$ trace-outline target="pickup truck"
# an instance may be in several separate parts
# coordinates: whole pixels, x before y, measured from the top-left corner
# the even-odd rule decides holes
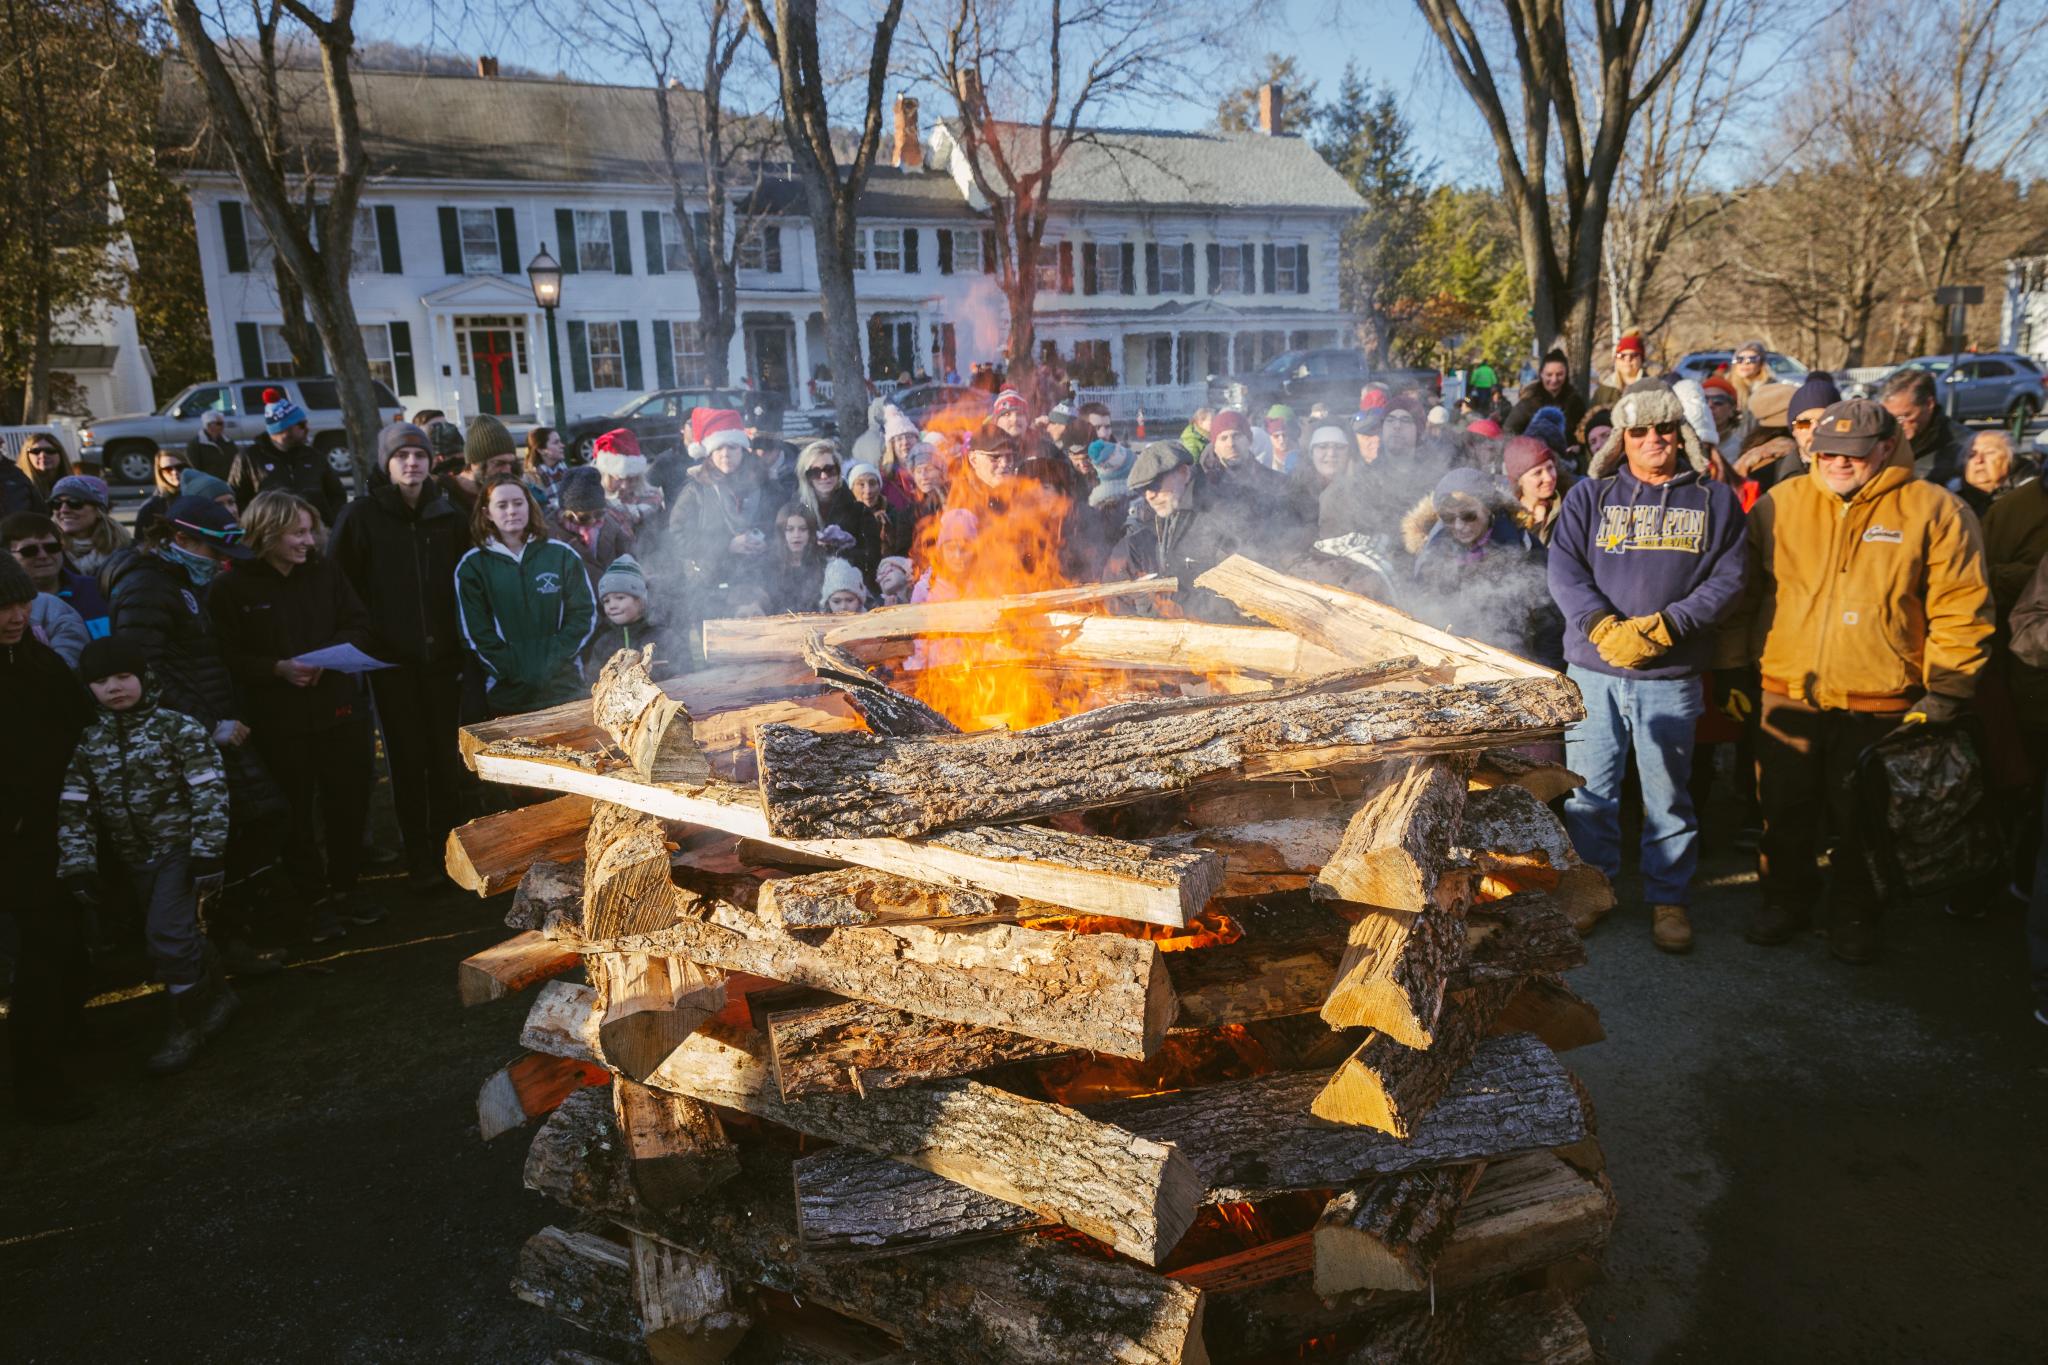
[[[120,415],[94,420],[79,427],[80,463],[101,466],[110,482],[145,484],[151,482],[154,453],[159,448],[181,449],[199,432],[202,417],[216,409],[226,416],[226,437],[242,445],[264,433],[262,391],[273,388],[288,394],[307,413],[311,443],[344,475],[351,469],[336,380],[325,376],[209,381],[186,388],[155,413]],[[398,399],[385,385],[376,383],[380,423],[389,423],[402,410]]]

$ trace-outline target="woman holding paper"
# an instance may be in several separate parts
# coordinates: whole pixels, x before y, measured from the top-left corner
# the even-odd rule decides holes
[[[568,545],[547,538],[538,501],[516,476],[501,476],[484,489],[474,512],[472,531],[478,546],[460,560],[455,573],[459,619],[466,639],[486,671],[487,703],[494,716],[540,709],[587,695],[576,662],[597,621],[594,596],[581,559]]]
[[[256,555],[216,581],[208,601],[215,628],[246,703],[254,742],[288,799],[289,834],[284,846],[284,865],[313,916],[312,940],[320,943],[344,934],[343,919],[367,925],[384,913],[357,893],[357,880],[372,774],[370,710],[360,674],[325,669],[303,662],[302,656],[344,645],[368,653],[371,639],[369,616],[339,567],[320,553],[326,531],[314,506],[296,495],[276,489],[256,496],[243,519],[247,545]]]

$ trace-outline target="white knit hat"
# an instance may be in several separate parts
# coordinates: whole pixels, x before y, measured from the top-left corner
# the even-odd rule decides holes
[[[843,558],[834,557],[825,562],[819,604],[821,610],[827,609],[831,597],[838,592],[849,591],[858,594],[864,606],[868,601],[868,590],[858,567]]]

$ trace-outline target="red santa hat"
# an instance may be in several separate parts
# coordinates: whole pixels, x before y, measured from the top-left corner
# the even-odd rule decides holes
[[[1027,412],[1027,405],[1022,395],[1013,388],[1006,387],[999,392],[993,403],[993,416],[1000,416],[1010,411]]]
[[[1614,350],[1617,355],[1626,352],[1631,352],[1640,357],[1646,353],[1643,337],[1639,331],[1632,330],[1621,335],[1616,341]]]
[[[728,447],[745,450],[751,447],[741,414],[737,410],[700,408],[694,411],[691,424],[693,444],[701,447],[705,456],[718,449]]]
[[[599,436],[593,443],[594,463],[599,472],[605,475],[622,478],[644,473],[648,464],[641,452],[636,434],[629,429],[619,428]]]

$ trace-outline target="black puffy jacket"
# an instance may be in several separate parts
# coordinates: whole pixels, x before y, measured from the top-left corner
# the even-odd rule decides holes
[[[56,869],[59,796],[64,774],[77,740],[95,711],[90,697],[57,653],[26,634],[18,644],[0,647],[0,712],[15,719],[9,745],[9,799],[0,810],[0,865],[7,869],[4,889],[0,889],[0,909],[38,909]]]
[[[132,547],[120,553],[104,571],[109,600],[110,633],[142,645],[161,691],[162,704],[199,720],[211,732],[222,720],[243,719],[225,654],[205,607],[206,590],[195,587],[182,567],[146,549]]]
[[[328,552],[367,609],[376,639],[375,656],[388,662],[454,671],[463,660],[463,643],[457,619],[454,569],[470,545],[467,520],[438,484],[429,484],[418,507],[408,506],[396,486],[382,485],[348,503],[333,530]]]

